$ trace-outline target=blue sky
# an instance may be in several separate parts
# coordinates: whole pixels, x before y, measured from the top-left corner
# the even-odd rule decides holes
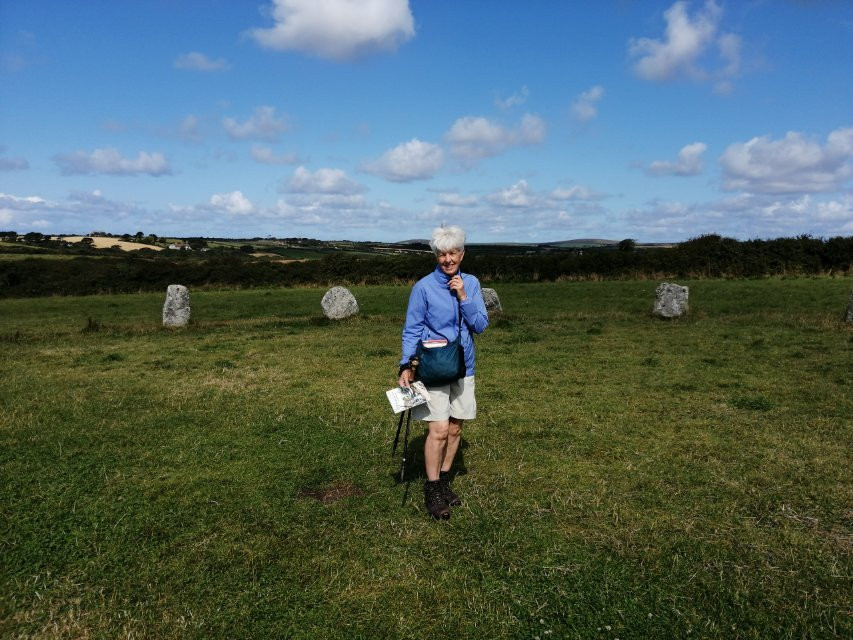
[[[425,236],[443,222],[463,225],[471,242],[540,242],[588,237],[671,243],[711,232],[742,239],[810,234],[825,237],[853,234],[853,3],[839,0],[554,1],[440,0],[85,0],[1,0],[0,5],[0,228],[25,233],[146,232],[163,236],[290,237],[391,241]]]

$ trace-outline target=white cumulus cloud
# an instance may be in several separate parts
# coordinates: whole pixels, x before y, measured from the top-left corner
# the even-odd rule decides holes
[[[365,163],[364,170],[381,176],[392,182],[408,182],[432,178],[443,167],[444,153],[440,146],[414,138],[387,151],[375,161]]]
[[[693,176],[698,175],[703,171],[704,165],[702,156],[707,149],[707,145],[701,142],[697,142],[684,146],[679,152],[676,161],[653,161],[645,170],[648,175],[655,176],[666,176],[670,175],[683,176]]]
[[[756,137],[744,143],[736,143],[729,146],[721,157],[720,162],[724,172],[724,188],[728,190],[738,190],[750,193],[802,193],[825,192],[838,189],[853,176],[853,127],[838,129],[830,133],[824,145],[798,132],[788,132],[782,140],[774,140],[766,136]]]
[[[477,197],[473,195],[464,196],[454,192],[444,192],[439,195],[438,201],[438,205],[449,207],[472,207],[477,205],[479,201]]]
[[[525,180],[520,181],[504,189],[499,190],[486,197],[487,201],[496,206],[513,208],[528,207],[533,203],[535,195]]]
[[[517,92],[506,98],[495,98],[495,104],[500,110],[505,111],[517,106],[524,104],[529,96],[529,88],[525,85]]]
[[[132,175],[145,174],[153,176],[167,175],[172,173],[169,163],[163,154],[140,151],[135,158],[124,158],[116,148],[102,148],[90,152],[78,151],[68,154],[60,154],[53,158],[63,175],[107,174],[112,175]]]
[[[200,52],[190,52],[179,56],[174,62],[174,67],[183,70],[201,71],[206,72],[222,71],[230,69],[230,64],[224,58],[212,59]]]
[[[255,212],[255,207],[247,197],[245,197],[241,191],[237,190],[228,193],[214,194],[210,199],[210,205],[215,208],[234,215],[247,215]]]
[[[414,20],[407,0],[273,0],[271,14],[275,24],[269,28],[259,28],[250,30],[249,35],[263,47],[278,50],[295,50],[334,60],[347,60],[378,51],[395,51],[399,45],[414,37]]]
[[[853,195],[846,194],[838,200],[818,203],[816,217],[818,220],[832,223],[837,222],[845,223],[843,228],[849,231],[853,230]]]
[[[362,186],[348,177],[344,170],[329,168],[321,168],[314,172],[310,171],[303,166],[299,166],[295,171],[288,183],[288,189],[291,193],[312,194],[347,195],[354,195],[360,193],[364,190]]]
[[[681,78],[688,78],[701,81],[712,80],[716,83],[715,88],[720,92],[728,92],[731,87],[731,79],[739,74],[741,66],[741,39],[736,34],[720,32],[722,9],[714,0],[707,0],[702,9],[692,16],[688,12],[688,2],[682,1],[675,2],[664,14],[666,24],[665,33],[662,39],[644,38],[634,38],[629,41],[629,54],[635,58],[634,71],[641,78],[656,82],[664,82]],[[716,54],[713,60],[714,68],[708,69],[701,65]]]
[[[826,237],[849,234],[853,227],[853,197],[847,196],[838,199],[820,200],[810,194],[753,194],[741,193],[731,198],[705,203],[686,203],[655,200],[649,203],[646,208],[629,211],[625,219],[629,225],[643,236],[666,241],[709,233],[717,233],[738,238],[767,238],[792,236],[804,233]]]
[[[586,91],[581,93],[572,105],[572,112],[573,116],[577,121],[584,122],[595,118],[598,114],[598,103],[602,98],[604,94],[603,86],[597,85]]]
[[[291,165],[299,162],[299,156],[294,153],[289,153],[280,155],[276,155],[271,148],[259,145],[253,145],[251,151],[251,155],[253,159],[262,164],[281,165]]]
[[[525,114],[516,128],[508,128],[497,122],[484,117],[465,116],[456,120],[445,137],[451,148],[451,154],[464,163],[472,164],[483,158],[498,155],[509,147],[540,144],[545,138],[547,128],[543,119],[531,114]]]
[[[555,188],[549,195],[550,199],[557,201],[594,201],[604,199],[606,195],[593,190],[587,187],[581,186],[573,186],[568,188]]]
[[[281,135],[289,129],[289,124],[286,116],[277,116],[275,107],[269,106],[262,106],[255,109],[251,117],[245,121],[239,122],[233,118],[227,118],[223,119],[223,125],[228,135],[235,140],[244,140],[251,139],[269,141],[277,141]]]
[[[423,215],[423,219],[439,223],[443,220],[454,220],[460,224],[503,234],[518,241],[527,239],[565,237],[592,233],[601,218],[609,213],[598,201],[603,200],[607,195],[583,186],[538,191],[525,178],[503,187],[495,189],[481,198],[474,195],[465,195],[450,191],[440,193],[434,207]]]
[[[6,209],[19,210],[47,209],[55,205],[53,203],[37,196],[17,196],[10,194],[0,193],[0,206]]]
[[[455,156],[466,158],[479,158],[497,154],[505,146],[508,135],[505,129],[499,124],[484,117],[475,117],[467,116],[457,120],[452,126],[447,135],[447,140],[452,146],[452,151]]]

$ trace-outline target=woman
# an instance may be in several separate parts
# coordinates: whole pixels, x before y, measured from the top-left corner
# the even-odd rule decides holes
[[[464,377],[444,385],[428,386],[431,401],[413,408],[413,418],[428,422],[429,430],[424,449],[426,479],[424,487],[425,505],[432,518],[447,520],[450,516],[449,506],[462,504],[451,488],[449,472],[460,443],[463,421],[476,418],[475,381],[475,354],[472,334],[481,334],[489,324],[478,278],[459,270],[464,254],[465,233],[458,225],[434,229],[430,245],[437,259],[436,269],[415,284],[411,292],[402,337],[402,354],[398,384],[407,388],[417,377],[417,364],[412,362],[421,340],[454,341],[461,331],[461,344],[464,355]]]

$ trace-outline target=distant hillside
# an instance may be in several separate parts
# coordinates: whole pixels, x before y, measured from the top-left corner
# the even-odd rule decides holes
[[[601,239],[589,239],[584,238],[580,239],[576,239],[553,242],[541,243],[542,245],[566,248],[581,247],[586,247],[607,246],[616,245],[620,242],[619,240]]]

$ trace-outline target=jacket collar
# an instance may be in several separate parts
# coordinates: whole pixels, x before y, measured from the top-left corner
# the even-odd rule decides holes
[[[437,264],[434,270],[433,275],[439,283],[443,285],[447,285],[451,277],[445,274]],[[461,269],[456,272],[461,275]]]

